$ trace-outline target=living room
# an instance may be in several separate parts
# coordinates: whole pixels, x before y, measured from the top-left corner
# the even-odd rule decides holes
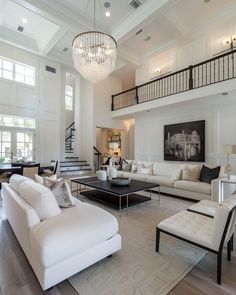
[[[236,182],[236,135],[234,131],[236,124],[236,26],[235,22],[236,0],[136,0],[132,1],[72,0],[0,0],[0,181],[3,185],[0,213],[1,228],[0,237],[0,294],[159,294],[236,294],[235,265],[235,253],[233,249],[234,209]],[[40,163],[42,178],[38,178],[42,191],[46,193],[45,183],[50,187],[49,175],[62,179],[71,198],[71,208],[62,208],[53,201],[54,210],[51,219],[32,209],[31,199],[34,189],[28,180],[18,178],[22,165]],[[96,55],[92,52],[97,46],[106,56],[101,63],[101,51],[97,56],[100,61],[86,68],[86,62]],[[89,43],[89,32],[100,31],[101,35],[92,36],[87,58],[83,51]],[[93,234],[82,242],[78,241],[85,228]],[[123,189],[113,184],[117,179],[127,182]],[[219,219],[217,213],[223,207],[227,209]],[[16,200],[22,192],[22,208]],[[213,242],[206,243],[210,229]],[[46,168],[54,170],[53,161],[59,163],[53,173]],[[95,176],[101,179],[98,184],[93,183]],[[30,234],[22,227],[26,222]],[[194,232],[197,238],[187,236]],[[66,225],[72,228],[68,233]]]

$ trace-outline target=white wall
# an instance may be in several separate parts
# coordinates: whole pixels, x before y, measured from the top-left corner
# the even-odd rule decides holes
[[[36,86],[34,87],[8,80],[0,79],[0,113],[4,114],[20,116],[31,117],[36,119],[36,160],[42,163],[48,163],[52,159],[59,159],[60,155],[60,112],[61,90],[61,66],[57,63],[40,57],[4,43],[0,42],[0,56],[15,60],[36,67]],[[55,68],[56,68],[56,74],[45,71],[46,64]]]
[[[226,156],[223,151],[224,144],[236,144],[236,104],[235,93],[230,96],[219,96],[204,98],[198,100],[164,108],[157,110],[151,110],[151,112],[144,112],[135,116],[135,159],[139,160],[154,161],[164,161],[163,157],[164,135],[164,125],[199,120],[206,120],[206,130],[205,147],[206,163],[209,163],[213,165],[224,164],[226,163]],[[231,155],[231,164],[233,168],[233,173],[236,174],[236,155]]]
[[[182,46],[178,46],[165,51],[147,60],[141,65],[136,69],[135,78],[136,86],[149,81],[155,77],[158,78],[158,76],[153,69],[158,68],[161,70],[161,75],[167,73],[171,71],[174,72],[203,61],[213,57],[214,54],[229,48],[229,46],[224,45],[222,41],[225,37],[221,32],[213,31],[209,39],[209,36],[204,36]]]
[[[124,121],[120,119],[116,119],[112,118],[111,109],[111,95],[122,91],[122,84],[120,79],[114,76],[110,75],[108,78],[94,85],[94,128],[99,127],[117,129],[124,131],[122,138],[122,149],[124,158],[129,158],[129,134],[127,128],[127,126]]]

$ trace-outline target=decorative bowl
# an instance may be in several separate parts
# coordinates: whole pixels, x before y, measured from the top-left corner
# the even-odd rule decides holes
[[[113,177],[110,181],[112,185],[119,186],[126,186],[130,184],[131,180],[130,178],[118,177],[114,178]]]

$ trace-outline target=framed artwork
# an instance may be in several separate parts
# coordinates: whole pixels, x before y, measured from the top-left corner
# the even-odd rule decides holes
[[[182,161],[201,162],[205,162],[205,120],[200,120],[202,121],[198,121],[167,125],[164,126],[164,160],[169,161]]]

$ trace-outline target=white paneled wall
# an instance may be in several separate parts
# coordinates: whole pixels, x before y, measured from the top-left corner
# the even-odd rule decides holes
[[[236,144],[236,99],[233,97],[225,96],[219,96],[217,97],[205,98],[205,101],[201,100],[178,105],[158,110],[153,110],[150,112],[144,112],[141,114],[135,116],[135,159],[149,161],[164,161],[163,157],[164,133],[164,125],[200,120],[206,120],[206,127],[205,150],[206,162],[213,165],[224,164],[226,163],[226,156],[224,153],[223,148],[224,144]],[[233,168],[233,173],[236,174],[236,155],[231,155],[231,164]],[[227,99],[227,105],[224,103]]]
[[[60,102],[62,97],[61,94],[61,68],[60,64],[56,63],[1,42],[0,43],[0,56],[15,60],[36,67],[36,84],[34,88],[30,86],[12,81],[0,79],[0,113],[5,114],[18,116],[31,117],[36,118],[36,137],[35,141],[36,145],[36,160],[42,163],[48,163],[52,159],[59,159],[60,155]],[[46,64],[56,69],[56,75],[45,70]]]

